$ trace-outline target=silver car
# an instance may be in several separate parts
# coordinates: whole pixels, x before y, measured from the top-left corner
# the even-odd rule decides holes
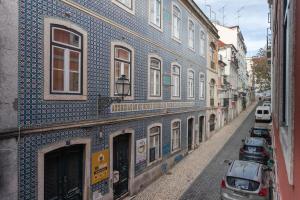
[[[270,172],[269,174],[270,169],[263,165],[258,163],[246,161],[235,160],[230,162],[230,166],[227,173],[224,177],[221,182],[221,191],[220,189],[221,196],[221,200],[271,200],[270,179]]]

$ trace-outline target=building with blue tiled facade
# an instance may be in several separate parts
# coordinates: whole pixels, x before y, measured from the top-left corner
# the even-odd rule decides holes
[[[0,164],[0,175],[7,184],[0,191],[0,195],[5,199],[59,199],[63,197],[67,199],[116,199],[135,194],[164,173],[206,139],[206,101],[205,80],[207,65],[208,34],[214,34],[217,38],[217,30],[192,0],[185,1],[177,0],[101,0],[97,1],[81,0],[14,0],[5,2],[0,10],[7,19],[0,31],[0,35],[6,35],[3,51],[8,59],[0,61],[4,83],[1,87],[0,140]],[[121,102],[106,103],[118,97],[117,82],[121,75],[125,75],[129,82],[129,90]]]

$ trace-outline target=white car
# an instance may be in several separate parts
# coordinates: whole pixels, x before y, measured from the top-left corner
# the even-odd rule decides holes
[[[270,122],[272,118],[271,115],[271,111],[270,106],[258,106],[255,113],[255,120],[256,122],[261,121],[265,121]]]

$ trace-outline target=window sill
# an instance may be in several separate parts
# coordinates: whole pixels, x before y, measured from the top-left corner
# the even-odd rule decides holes
[[[193,52],[195,53],[195,49],[194,49],[190,47],[188,49]]]
[[[181,151],[181,148],[177,148],[179,149],[176,149],[172,151],[171,152],[170,154],[171,156]]]
[[[64,94],[44,94],[44,100],[51,101],[51,100],[55,101],[53,100],[62,101],[83,101],[87,100],[87,95],[80,95]]]
[[[162,158],[161,156],[160,158],[150,163],[148,160],[147,167],[150,167],[158,165],[160,162],[161,164]]]
[[[173,36],[171,38],[180,44],[183,42],[180,40],[180,39]]]
[[[135,15],[135,7],[134,3],[135,3],[133,0],[132,4],[133,2],[132,6],[132,9],[129,8],[124,5],[116,0],[112,0],[113,3],[127,12],[133,15]]]
[[[181,97],[171,97],[171,100],[181,100]]]
[[[148,96],[148,100],[162,100],[163,99],[162,96],[154,97],[156,96]]]
[[[148,22],[149,25],[162,33],[163,33],[163,27],[159,27],[156,25],[150,22]]]

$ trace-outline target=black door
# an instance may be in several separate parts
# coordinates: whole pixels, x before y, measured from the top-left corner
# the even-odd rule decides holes
[[[201,116],[199,119],[199,142],[200,144],[203,140],[203,127],[204,123],[203,125],[204,121],[204,116]]]
[[[193,118],[192,118],[188,120],[188,151],[192,150],[193,133]]]
[[[114,174],[117,173],[119,174],[119,179],[113,184],[114,198],[114,199],[118,199],[119,198],[126,195],[128,192],[128,188],[129,168],[129,134],[124,134],[126,135],[121,135],[114,138],[113,145],[113,168]]]
[[[82,200],[83,192],[82,188],[83,170],[83,145],[73,145],[75,146],[65,147],[45,154],[44,173],[44,200]]]

